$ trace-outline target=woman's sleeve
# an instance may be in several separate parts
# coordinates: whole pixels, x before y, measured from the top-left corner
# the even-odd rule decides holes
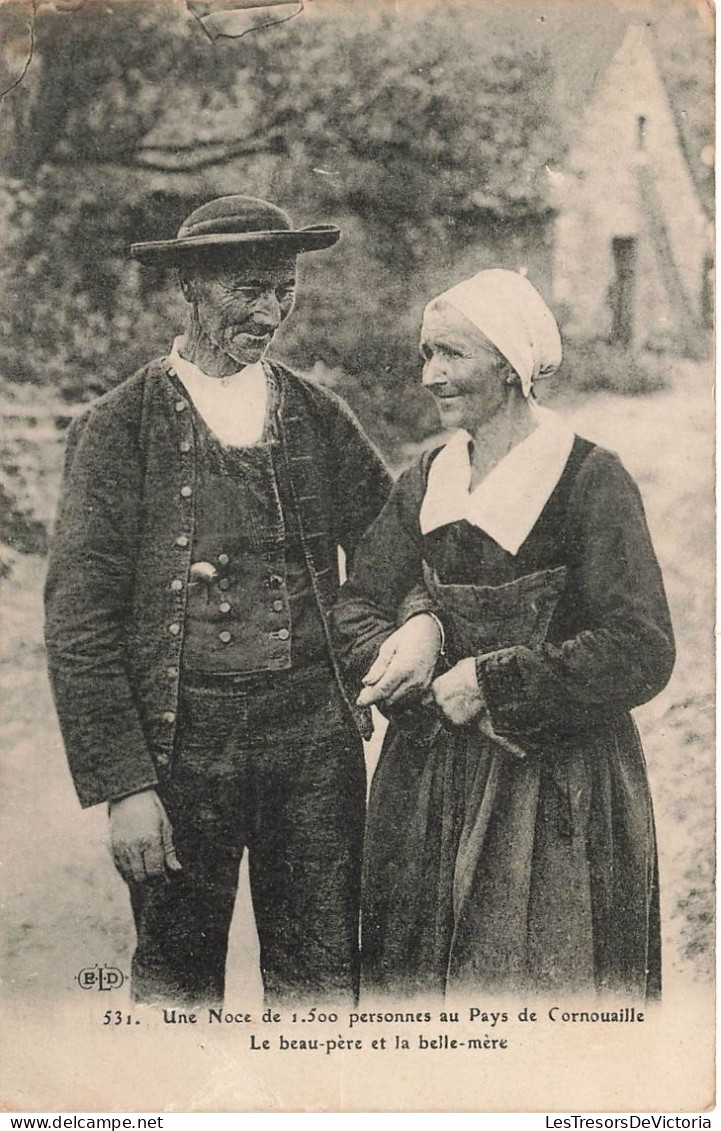
[[[569,527],[574,545],[573,595],[586,627],[573,637],[558,644],[503,649],[477,658],[477,672],[495,730],[501,734],[519,736],[572,733],[594,726],[615,713],[624,712],[654,697],[668,683],[675,659],[673,632],[661,574],[649,535],[640,492],[615,454],[597,448],[581,468],[569,505]]]
[[[366,531],[357,548],[348,581],[342,586],[332,614],[333,633],[339,658],[353,686],[360,686],[362,677],[376,657],[381,645],[403,619],[424,609],[422,566],[422,538],[418,524],[418,514],[423,487],[421,467],[413,467],[401,475],[381,512]]]

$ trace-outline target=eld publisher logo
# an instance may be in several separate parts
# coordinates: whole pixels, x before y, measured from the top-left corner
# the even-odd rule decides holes
[[[108,991],[120,988],[125,980],[125,976],[119,969],[105,965],[96,965],[92,967],[83,968],[75,977],[81,989],[88,990]]]

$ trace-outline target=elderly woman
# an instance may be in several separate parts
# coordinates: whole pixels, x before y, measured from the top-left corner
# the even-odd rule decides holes
[[[642,748],[629,711],[661,691],[671,674],[675,649],[666,598],[638,490],[616,455],[574,434],[556,415],[535,405],[534,382],[560,365],[562,343],[554,317],[531,282],[516,273],[490,269],[446,291],[426,307],[421,338],[424,384],[436,398],[443,427],[453,436],[401,475],[384,509],[364,537],[334,614],[335,630],[362,704],[378,703],[391,719],[371,792],[366,845],[362,948],[367,991],[400,995],[482,989],[513,992],[589,991],[654,996],[660,991],[660,944],[657,863],[652,807]]]

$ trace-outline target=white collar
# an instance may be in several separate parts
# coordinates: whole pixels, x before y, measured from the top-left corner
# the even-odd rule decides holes
[[[211,377],[180,354],[184,341],[182,336],[176,338],[168,358],[171,371],[180,379],[199,414],[213,433],[226,445],[240,447],[256,444],[262,439],[267,421],[268,401],[268,382],[262,360],[252,364],[224,378]]]
[[[435,458],[431,466],[420,512],[421,531],[425,533],[463,518],[483,530],[510,554],[515,555],[532,530],[564,470],[574,442],[574,433],[555,413],[532,404],[531,409],[538,424],[533,432],[511,450],[473,490],[469,491],[471,476],[468,433],[462,430],[456,433]]]

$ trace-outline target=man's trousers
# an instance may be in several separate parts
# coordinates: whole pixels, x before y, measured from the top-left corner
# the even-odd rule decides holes
[[[182,870],[165,879],[129,885],[138,938],[132,971],[133,999],[191,1004],[218,1003],[223,998],[227,946],[243,848],[248,848],[251,892],[260,946],[260,962],[267,1001],[352,1001],[357,997],[359,972],[358,930],[360,874],[365,802],[365,774],[362,745],[327,665],[315,664],[300,671],[239,678],[210,676],[186,681],[182,693],[177,745],[171,777],[158,789],[172,823],[174,842]]]

